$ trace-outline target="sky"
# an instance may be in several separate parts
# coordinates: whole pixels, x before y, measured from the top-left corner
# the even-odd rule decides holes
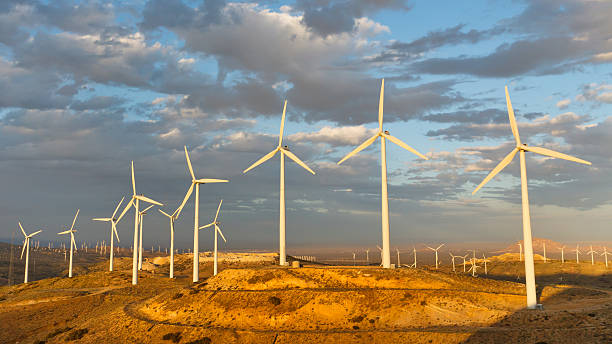
[[[415,243],[516,241],[522,239],[519,168],[516,160],[473,197],[470,192],[513,147],[503,88],[508,85],[523,142],[567,153],[592,162],[590,166],[528,154],[527,169],[534,236],[562,242],[610,241],[612,148],[612,2],[603,0],[547,0],[495,1],[311,0],[250,2],[177,0],[83,1],[4,0],[0,7],[0,238],[21,237],[16,228],[19,220],[28,232],[43,229],[39,240],[64,240],[56,235],[70,224],[78,207],[77,241],[109,240],[110,225],[91,221],[93,217],[110,217],[121,197],[131,197],[130,162],[134,160],[137,192],[164,203],[163,211],[174,212],[191,184],[183,149],[187,145],[197,178],[229,178],[230,183],[202,185],[200,192],[200,224],[211,222],[220,199],[224,199],[220,219],[227,241],[223,249],[274,249],[278,248],[279,160],[278,156],[243,175],[242,170],[277,146],[283,99],[288,101],[284,143],[317,173],[312,175],[288,159],[286,163],[287,253],[311,248],[374,247],[380,243],[380,147],[377,143],[338,166],[336,162],[376,131],[380,82],[385,77],[384,129],[429,157],[428,162],[392,144],[387,151],[392,247],[411,247]],[[144,219],[144,245],[169,246],[169,221],[154,208]],[[192,246],[194,206],[192,197],[176,224],[177,247]],[[134,215],[132,210],[118,225],[122,246],[131,245]],[[200,232],[201,248],[212,246],[212,232]]]

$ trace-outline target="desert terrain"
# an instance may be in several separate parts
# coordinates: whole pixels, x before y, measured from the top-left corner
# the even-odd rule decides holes
[[[192,256],[188,254],[175,256],[175,280],[168,279],[168,258],[161,254],[148,254],[137,286],[131,286],[131,257],[121,257],[115,260],[115,271],[108,272],[108,262],[98,255],[79,265],[74,278],[54,277],[0,288],[0,343],[314,343],[318,342],[341,343],[606,343],[612,342],[612,275],[602,262],[595,264],[536,260],[538,294],[543,310],[524,310],[525,293],[522,275],[523,263],[511,253],[489,258],[487,276],[479,268],[476,278],[464,272],[460,263],[455,274],[447,262],[437,270],[431,266],[386,270],[373,266],[330,266],[305,262],[301,268],[276,267],[277,255],[272,253],[221,253],[220,273],[213,278],[211,256],[209,252],[201,254],[200,283],[191,283]]]

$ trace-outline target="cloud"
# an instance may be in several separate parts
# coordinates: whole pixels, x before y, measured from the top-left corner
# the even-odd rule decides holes
[[[564,109],[568,107],[571,103],[571,100],[569,99],[565,99],[561,100],[556,103],[556,107],[560,109]]]
[[[358,145],[368,138],[376,134],[377,129],[368,129],[362,125],[357,126],[352,126],[334,127],[326,126],[322,128],[317,132],[305,133],[302,132],[293,134],[288,136],[290,140],[303,142],[304,141],[312,142],[316,144],[320,143],[324,143],[336,146]]]

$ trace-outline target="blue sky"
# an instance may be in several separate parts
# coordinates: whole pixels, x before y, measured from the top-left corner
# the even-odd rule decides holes
[[[218,200],[224,198],[223,218],[229,249],[276,248],[278,232],[278,162],[276,158],[243,176],[242,169],[275,147],[284,97],[289,99],[285,141],[318,175],[312,176],[291,162],[287,169],[287,249],[303,247],[373,247],[380,242],[380,170],[377,144],[338,167],[335,162],[372,134],[376,126],[380,78],[386,78],[385,129],[431,158],[427,163],[396,146],[388,149],[392,246],[408,247],[415,243],[445,241],[508,241],[521,239],[518,164],[513,163],[474,197],[470,192],[512,148],[503,87],[508,84],[523,140],[593,161],[593,167],[537,157],[528,158],[534,236],[569,242],[609,241],[611,145],[612,27],[608,19],[612,4],[605,1],[496,1],[312,0],[251,2],[158,0],[118,2],[9,0],[0,5],[0,116],[0,178],[4,190],[0,199],[0,238],[9,238],[20,220],[32,231],[43,227],[42,240],[59,240],[55,234],[70,222],[76,208],[81,209],[79,238],[90,241],[106,239],[108,228],[89,219],[109,215],[119,198],[129,195],[129,163],[135,160],[138,191],[165,203],[171,212],[181,201],[189,182],[182,146],[188,145],[199,177],[231,179],[227,185],[205,186],[201,196],[201,223],[214,213]],[[167,219],[156,213],[146,220],[145,244],[167,244]],[[178,225],[178,245],[190,246],[193,209],[191,200]],[[130,239],[130,219],[119,224],[120,236]]]

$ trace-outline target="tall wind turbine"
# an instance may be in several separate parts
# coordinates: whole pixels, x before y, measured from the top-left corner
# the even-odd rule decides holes
[[[225,243],[227,242],[220,228],[219,229],[220,222],[216,220],[218,220],[220,210],[223,200],[220,201],[220,202],[213,222],[199,228],[199,229],[203,229],[214,226],[214,276],[216,276],[218,271],[218,234],[220,234]]]
[[[195,194],[194,201],[195,205],[194,214],[194,228],[193,271],[193,278],[192,280],[194,283],[199,281],[199,188],[200,184],[217,183],[225,183],[229,180],[215,179],[197,179],[194,172],[189,156],[186,146],[184,146],[186,160],[190,174],[192,178],[192,182],[182,203],[184,205],[191,195],[195,186]]]
[[[561,249],[561,263],[564,264],[564,250],[565,246],[562,246]]]
[[[485,273],[485,275],[488,275],[487,264],[488,260],[483,252],[484,269]]]
[[[546,251],[546,246],[544,241],[543,244],[543,256],[545,264],[547,262]]]
[[[576,249],[574,250],[576,254],[576,263],[579,264],[579,254],[582,253],[579,249],[579,245],[577,243]]]
[[[339,161],[338,165],[356,154],[372,144],[380,137],[381,147],[381,204],[382,226],[382,237],[383,257],[382,262],[383,268],[390,268],[390,244],[389,213],[387,189],[387,176],[386,153],[386,139],[428,161],[428,158],[397,138],[390,135],[388,131],[383,130],[383,116],[384,94],[384,79],[382,79],[380,91],[378,114],[379,129],[375,135],[365,141]]]
[[[417,268],[417,254],[416,249],[414,246],[413,249],[414,263],[410,266],[416,268]]]
[[[445,245],[446,244],[442,244],[435,248],[435,249],[426,245],[426,247],[433,251],[435,251],[435,264],[437,270],[438,268],[438,251],[441,247]]]
[[[286,237],[285,218],[285,155],[287,156],[299,165],[314,175],[316,173],[311,169],[293,153],[290,151],[288,146],[282,146],[287,100],[285,100],[284,103],[280,129],[278,146],[272,151],[261,158],[242,172],[245,173],[275,156],[277,152],[280,152],[280,189],[279,224],[279,265],[283,266],[287,265],[286,258],[286,252],[285,237]]]
[[[593,250],[592,245],[590,247],[590,251],[586,253],[591,255],[591,260],[593,266],[594,264],[594,254],[598,253],[597,252]]]
[[[510,163],[516,154],[519,153],[520,159],[522,202],[523,224],[523,237],[525,256],[525,268],[527,299],[527,308],[531,309],[535,309],[537,305],[535,280],[532,239],[528,194],[525,156],[525,152],[531,152],[550,157],[563,159],[589,165],[591,165],[590,162],[544,148],[538,147],[532,147],[522,143],[520,139],[518,129],[510,99],[507,86],[505,90],[509,119],[512,132],[516,142],[516,146],[490,173],[475,189],[472,194],[475,193]]]
[[[455,258],[461,258],[461,256],[456,256],[451,253],[453,252],[449,252],[449,254],[451,257],[452,262],[452,266],[453,272],[456,272],[455,263]]]
[[[174,263],[173,265],[174,259],[174,223],[180,214],[187,200],[184,199],[183,203],[170,215],[160,209],[158,209],[161,213],[169,218],[170,222],[170,263],[169,278],[174,278]]]
[[[110,245],[110,256],[109,271],[113,271],[114,245],[114,235],[117,239],[118,243],[120,242],[117,230],[116,229],[116,225],[121,219],[121,217],[115,218],[116,214],[124,200],[123,196],[121,200],[110,218],[93,218],[92,221],[111,222]]]
[[[20,259],[23,259],[24,251],[26,252],[25,270],[24,279],[24,283],[28,283],[28,274],[29,262],[30,242],[30,238],[42,232],[42,230],[40,230],[28,235],[23,228],[20,222],[18,222],[20,228],[24,236],[24,242]]]
[[[460,257],[463,259],[463,270],[465,271],[463,271],[465,274],[466,270],[466,258],[467,258],[469,254],[467,254],[463,256]]]
[[[139,202],[142,201],[147,203],[154,204],[159,206],[163,206],[163,204],[142,195],[138,195],[136,192],[135,179],[134,168],[134,164],[132,160],[131,165],[131,173],[133,193],[132,197],[129,203],[127,204],[119,218],[123,217],[124,215],[131,207],[133,205],[135,210],[134,225],[134,234],[133,247],[132,254],[133,252],[132,280],[132,284],[136,286],[138,279],[138,263],[139,241],[139,217],[140,219],[139,210]]]
[[[400,262],[400,252],[398,248],[396,248],[397,256],[397,266],[398,268],[401,267]]]
[[[69,271],[69,276],[67,277],[72,277],[73,257],[73,251],[77,249],[76,243],[74,238],[74,234],[76,231],[74,228],[75,223],[79,213],[80,209],[77,209],[77,211],[74,218],[71,226],[69,230],[58,233],[58,235],[69,234],[70,234],[70,250]]]
[[[141,211],[139,211],[139,243],[138,264],[138,270],[142,270],[142,262],[143,246],[142,248],[143,241],[142,237],[143,233],[143,223],[144,215],[146,215],[148,210],[154,206],[155,205],[150,205],[150,206]],[[153,250],[152,248],[152,252],[153,254]]]
[[[605,265],[607,269],[608,267],[608,254],[609,254],[611,253],[607,252],[607,249],[604,245],[604,251],[600,254],[605,257]]]

